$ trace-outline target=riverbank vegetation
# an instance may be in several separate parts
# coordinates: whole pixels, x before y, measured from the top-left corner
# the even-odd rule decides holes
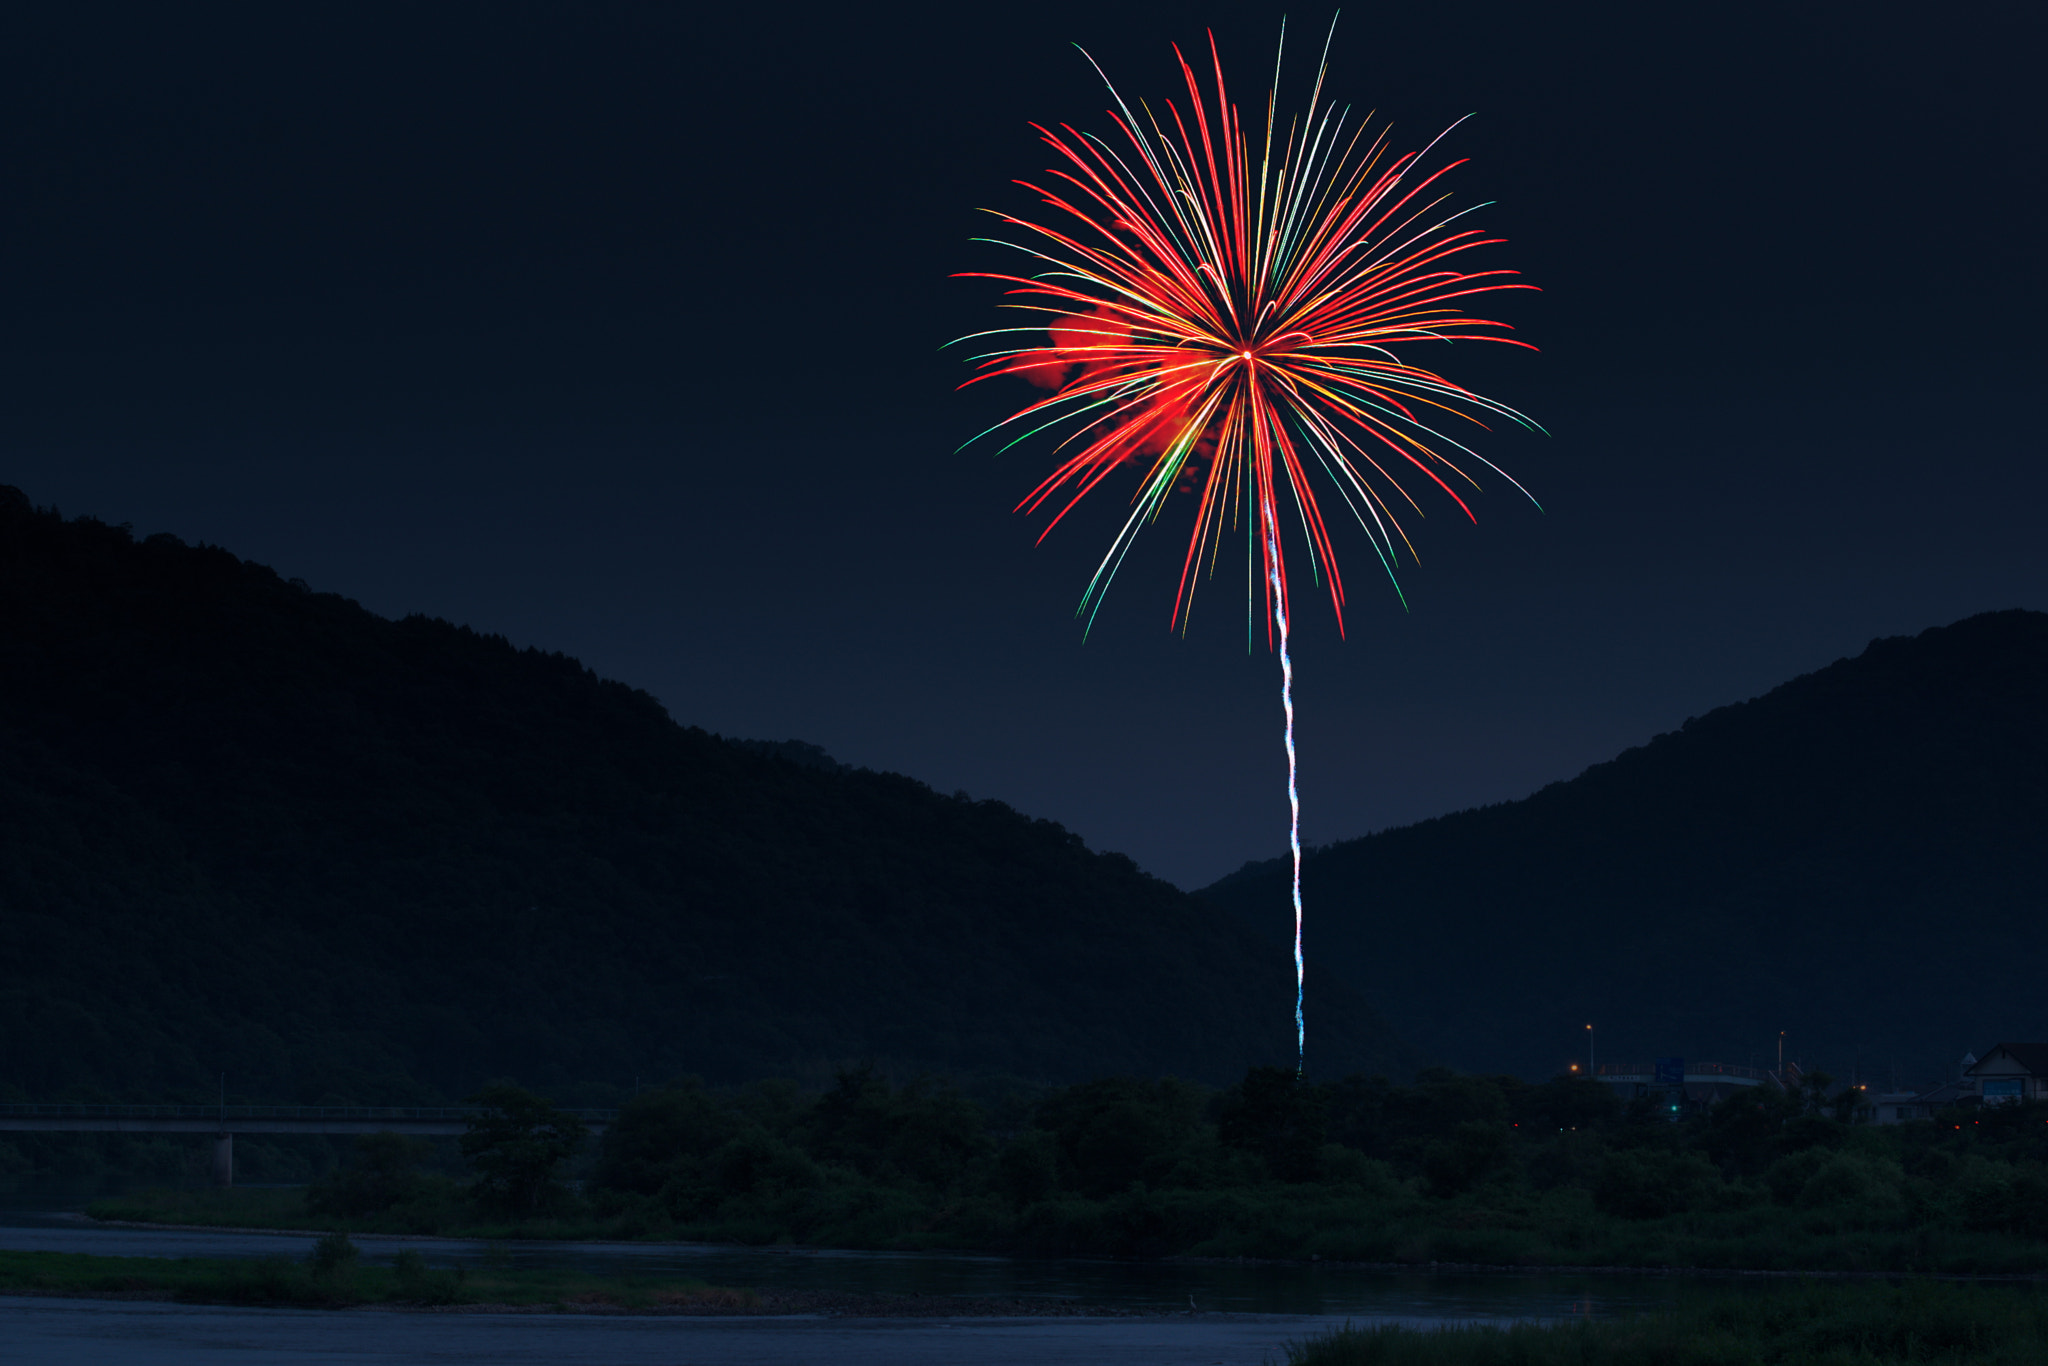
[[[725,1289],[676,1276],[605,1278],[561,1268],[517,1268],[510,1261],[478,1267],[434,1267],[418,1250],[406,1250],[383,1264],[364,1258],[344,1233],[319,1239],[308,1257],[218,1258],[123,1257],[53,1252],[0,1251],[0,1292],[174,1300],[195,1303],[340,1307],[375,1304],[427,1307],[474,1304],[743,1312],[762,1303],[754,1292]]]
[[[425,1172],[426,1145],[386,1134],[361,1141],[351,1161],[301,1190],[160,1194],[94,1203],[96,1218],[495,1237],[598,1237],[1070,1255],[1314,1258],[1367,1262],[2012,1274],[2048,1272],[2048,1106],[1954,1109],[1944,1119],[1883,1128],[1862,1122],[1855,1090],[1832,1095],[1825,1077],[1789,1094],[1766,1086],[1675,1118],[1660,1100],[1622,1104],[1606,1086],[1570,1076],[1539,1085],[1432,1070],[1407,1087],[1364,1077],[1307,1085],[1283,1069],[1253,1068],[1238,1085],[1216,1092],[1173,1080],[1105,1079],[1050,1092],[1031,1102],[986,1108],[930,1081],[895,1086],[869,1070],[847,1072],[819,1096],[772,1082],[720,1093],[690,1081],[636,1096],[588,1156],[577,1188],[561,1178],[582,1137],[569,1116],[509,1088],[492,1093],[500,1116],[465,1139],[471,1178]]]
[[[1022,1317],[1127,1316],[1142,1312],[1128,1305],[1088,1305],[1070,1297],[1012,1298],[800,1288],[729,1288],[661,1272],[602,1275],[564,1267],[517,1265],[507,1244],[493,1243],[480,1261],[432,1266],[428,1254],[412,1247],[380,1260],[365,1255],[344,1232],[323,1235],[302,1259],[277,1254],[260,1258],[151,1258],[51,1252],[0,1251],[0,1294],[172,1301],[190,1303],[339,1309],[366,1306],[421,1310],[460,1309],[717,1316],[811,1314],[863,1317]]]
[[[1749,1293],[1689,1296],[1667,1311],[1629,1317],[1500,1327],[1468,1325],[1425,1331],[1397,1326],[1345,1327],[1288,1347],[1287,1366],[1895,1366],[1913,1363],[1968,1363],[1972,1366],[2018,1366],[2048,1360],[2048,1297],[2038,1290],[1920,1282],[1898,1286],[1813,1284]]]

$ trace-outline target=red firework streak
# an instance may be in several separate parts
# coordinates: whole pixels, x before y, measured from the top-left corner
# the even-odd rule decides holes
[[[1471,296],[1530,287],[1506,270],[1461,270],[1465,252],[1500,241],[1459,223],[1475,207],[1451,213],[1440,181],[1462,161],[1426,170],[1423,152],[1393,156],[1384,131],[1370,137],[1334,104],[1322,107],[1322,68],[1305,119],[1277,126],[1277,73],[1256,149],[1229,99],[1212,36],[1213,99],[1176,47],[1188,101],[1137,116],[1112,86],[1114,138],[1034,125],[1058,158],[1045,185],[1019,181],[1056,212],[1048,224],[997,213],[1022,239],[993,239],[1034,259],[1034,275],[973,273],[1011,285],[1012,306],[1042,315],[1028,325],[975,335],[1018,343],[975,358],[982,372],[968,384],[1013,374],[1052,391],[990,431],[1013,430],[1012,446],[1048,429],[1059,435],[1056,467],[1019,506],[1028,513],[1055,505],[1042,537],[1116,469],[1139,473],[1130,513],[1091,580],[1078,608],[1090,622],[1141,526],[1157,519],[1177,488],[1195,496],[1196,509],[1170,622],[1184,630],[1197,582],[1213,569],[1231,526],[1244,526],[1249,613],[1278,628],[1294,804],[1289,598],[1281,506],[1298,522],[1312,574],[1326,584],[1341,634],[1346,591],[1310,469],[1318,466],[1358,521],[1391,581],[1402,543],[1414,555],[1396,507],[1421,512],[1407,485],[1434,486],[1472,517],[1461,490],[1479,487],[1459,458],[1501,474],[1488,460],[1433,426],[1450,417],[1484,428],[1490,415],[1534,428],[1525,417],[1397,354],[1417,344],[1483,340],[1524,347],[1501,322],[1469,315]],[[1299,820],[1294,825],[1298,1043],[1300,1039]]]

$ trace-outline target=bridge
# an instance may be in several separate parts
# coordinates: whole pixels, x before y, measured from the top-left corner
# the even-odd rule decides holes
[[[0,1103],[0,1132],[88,1132],[212,1134],[216,1139],[212,1168],[217,1185],[232,1185],[234,1134],[303,1134],[356,1135],[386,1132],[416,1135],[460,1135],[491,1111],[481,1107],[398,1107],[132,1104],[125,1105]],[[593,1135],[602,1133],[619,1115],[616,1109],[575,1109],[561,1112],[579,1118]]]
[[[1678,1088],[1687,1100],[1701,1104],[1713,1103],[1753,1087],[1779,1087],[1783,1084],[1777,1075],[1764,1069],[1738,1065],[1673,1059],[1682,1067],[1682,1083]],[[1617,1095],[1625,1100],[1671,1089],[1672,1075],[1654,1064],[1624,1063],[1601,1063],[1594,1074],[1596,1080],[1614,1087]]]
[[[1721,1063],[1685,1061],[1683,1065],[1683,1078],[1686,1085],[1705,1084],[1746,1087],[1779,1084],[1775,1074],[1766,1069]],[[1638,1083],[1648,1085],[1656,1081],[1658,1070],[1654,1064],[1630,1063],[1601,1063],[1595,1073],[1596,1079],[1613,1084]]]

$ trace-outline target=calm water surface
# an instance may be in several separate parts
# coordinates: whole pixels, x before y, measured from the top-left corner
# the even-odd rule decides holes
[[[816,1318],[740,1319],[300,1311],[0,1298],[0,1358],[13,1366],[438,1366],[474,1363],[515,1366],[1278,1366],[1288,1345],[1313,1334],[1329,1321],[1305,1317],[1220,1315],[1166,1319],[849,1320]]]
[[[760,1249],[691,1244],[474,1242],[363,1237],[355,1241],[373,1261],[415,1248],[435,1264],[566,1265],[618,1275],[672,1273],[733,1286],[1059,1300],[1150,1311],[1139,1318],[865,1320],[808,1316],[737,1318],[329,1311],[0,1297],[0,1361],[18,1366],[335,1366],[345,1362],[392,1366],[817,1366],[1278,1366],[1288,1345],[1345,1322],[1397,1322],[1415,1326],[1610,1315],[1668,1304],[1689,1286],[1658,1278],[1388,1273],[1319,1265],[1186,1264]],[[47,1200],[0,1214],[0,1248],[129,1256],[304,1257],[312,1235],[103,1228],[82,1219],[77,1201]]]

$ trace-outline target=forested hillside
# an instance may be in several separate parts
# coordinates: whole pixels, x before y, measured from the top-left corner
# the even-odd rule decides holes
[[[248,1099],[395,1101],[453,1096],[498,1077],[591,1103],[685,1072],[724,1082],[776,1074],[817,1080],[859,1058],[896,1070],[1057,1082],[1120,1072],[1231,1081],[1250,1064],[1292,1058],[1292,963],[1228,913],[998,802],[947,797],[903,776],[837,767],[806,746],[746,746],[674,723],[651,697],[564,659],[424,617],[392,622],[217,549],[37,511],[20,491],[0,487],[0,1090],[15,1098],[210,1096],[218,1073]],[[1330,989],[1317,1007],[1318,1061],[1326,1071],[1410,1071],[1419,1061],[1356,997]]]
[[[1304,866],[1312,966],[1364,993],[1402,1034],[1459,1066],[1544,1077],[1586,1051],[1586,1023],[1597,1024],[1602,1057],[1645,1060],[1660,1054],[1769,1065],[1784,1029],[1788,1056],[1878,1086],[1951,1077],[1960,1055],[2003,1039],[2048,1039],[2048,614],[2008,610],[1889,640],[1748,702],[1721,708],[1525,800],[1461,813],[1321,849]],[[1284,892],[1285,866],[1250,866],[1203,893],[1217,903],[1250,911]]]

